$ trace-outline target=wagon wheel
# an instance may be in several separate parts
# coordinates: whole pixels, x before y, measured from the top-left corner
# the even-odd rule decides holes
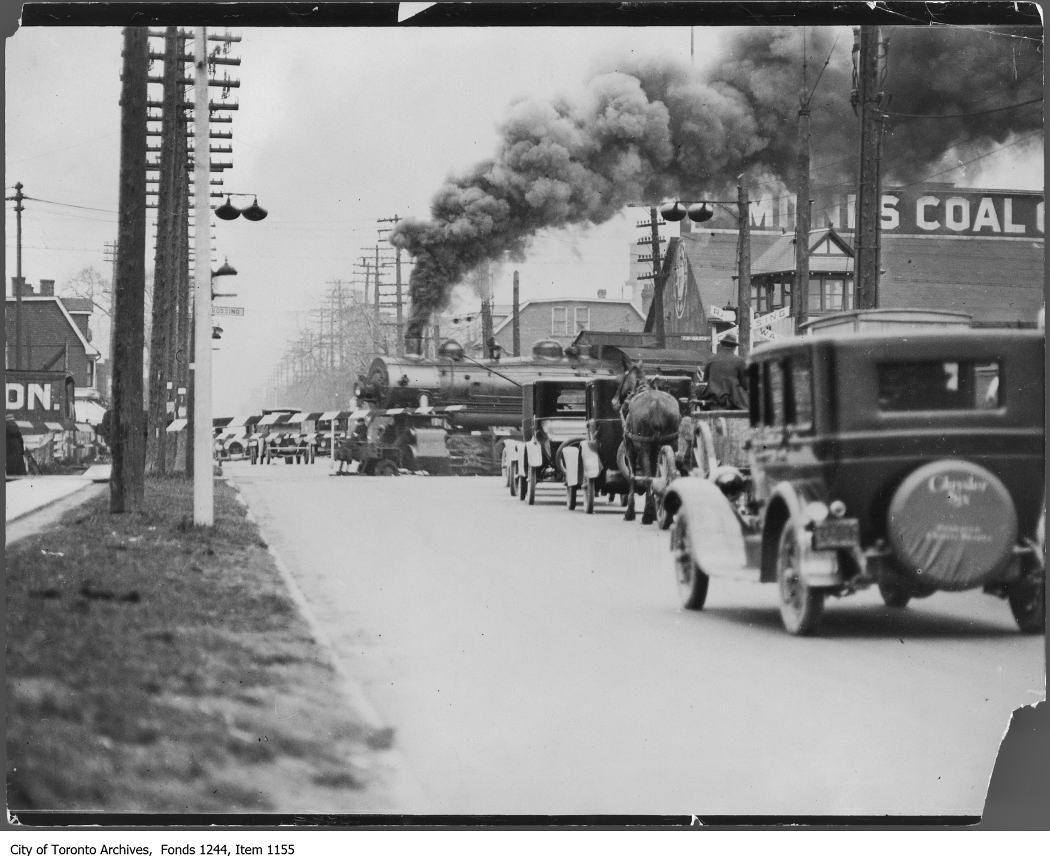
[[[824,602],[824,592],[806,585],[800,577],[800,549],[794,527],[788,520],[781,530],[776,556],[776,576],[780,598],[780,610],[783,623],[788,632],[794,635],[807,635],[815,631],[821,620]]]
[[[1041,575],[1037,578],[1029,577],[1011,585],[1008,590],[1008,598],[1011,610],[1021,632],[1028,634],[1037,634],[1045,631],[1045,577]]]
[[[379,476],[395,476],[399,474],[398,468],[395,462],[388,459],[384,459],[375,464],[374,471],[374,475]]]
[[[529,468],[527,490],[527,499],[529,506],[534,505],[535,501],[536,488],[540,469],[539,467],[530,466]]]
[[[575,509],[577,501],[578,486],[573,485],[573,486],[566,485],[566,508],[571,511]]]
[[[691,539],[687,519],[684,515],[677,520],[671,535],[671,549],[673,556],[675,576],[681,602],[684,609],[701,610],[705,603],[710,579],[696,564],[692,556]]]
[[[596,491],[596,480],[592,478],[586,478],[584,488],[584,510],[586,514],[593,514],[594,510]]]
[[[715,457],[713,436],[709,423],[705,421],[699,421],[697,425],[696,442],[693,450],[696,461],[697,475],[702,478],[710,478],[713,467],[718,465]]]
[[[678,474],[674,453],[670,446],[665,446],[661,448],[657,469],[657,477],[663,480],[665,491]],[[659,528],[664,531],[669,528],[674,516],[664,506],[661,493],[656,512],[656,517]]]
[[[878,589],[885,605],[892,608],[905,608],[913,595],[906,585],[900,580],[888,575],[883,575],[878,582]]]

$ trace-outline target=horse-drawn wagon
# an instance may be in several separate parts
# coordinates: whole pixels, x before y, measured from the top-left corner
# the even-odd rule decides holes
[[[597,377],[587,380],[585,400],[587,433],[585,437],[562,444],[560,451],[561,468],[565,474],[566,504],[570,510],[575,508],[578,491],[584,491],[584,513],[593,514],[596,498],[604,495],[611,501],[618,499],[626,507],[634,498],[631,480],[632,468],[624,441],[624,417],[617,405],[622,379],[618,377]],[[674,466],[676,438],[668,430],[661,441],[659,471],[654,479],[644,482],[636,477],[635,484],[648,494],[650,490],[661,491],[676,475]],[[688,412],[693,379],[684,375],[658,375],[647,378],[647,387],[667,393],[678,402],[679,412]]]
[[[698,416],[695,478],[677,479],[662,496],[663,515],[674,518],[670,551],[684,607],[703,609],[711,576],[777,583],[783,624],[791,634],[805,634],[818,628],[827,595],[844,596],[876,584],[887,606],[898,607],[935,592],[976,589],[1007,599],[1020,630],[1039,633],[1045,625],[1044,336],[1038,331],[957,330],[896,335],[811,336],[763,346],[753,351],[749,364],[750,407],[746,429],[738,416],[715,412]],[[746,445],[748,466],[739,465]]]

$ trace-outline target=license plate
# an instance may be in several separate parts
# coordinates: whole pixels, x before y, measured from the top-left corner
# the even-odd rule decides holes
[[[821,550],[853,547],[859,542],[859,520],[855,519],[844,518],[842,519],[828,519],[816,525],[814,530],[813,547],[817,550]]]

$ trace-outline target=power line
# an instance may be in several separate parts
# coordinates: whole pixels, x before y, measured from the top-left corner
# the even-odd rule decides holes
[[[912,114],[881,111],[881,115],[885,117],[918,119],[944,119],[965,118],[990,114],[1018,108],[1038,103],[1042,103],[1044,99],[1040,97],[1013,104],[980,111],[951,114]]]

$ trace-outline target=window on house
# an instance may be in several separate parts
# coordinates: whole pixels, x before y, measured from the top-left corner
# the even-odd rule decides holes
[[[852,277],[820,275],[811,276],[808,299],[809,311],[814,313],[847,311],[852,309],[854,305],[854,285]]]
[[[574,311],[575,315],[575,332],[579,332],[590,328],[590,307],[576,307]]]
[[[563,306],[556,306],[552,308],[552,321],[551,334],[555,336],[568,336],[567,308]]]

